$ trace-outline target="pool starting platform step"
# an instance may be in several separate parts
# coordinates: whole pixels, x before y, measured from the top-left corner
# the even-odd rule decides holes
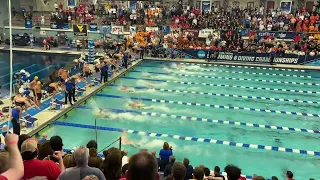
[[[176,119],[190,121],[206,122],[211,123],[215,123],[229,125],[243,126],[250,127],[266,129],[280,130],[284,131],[303,132],[305,133],[320,134],[320,130],[313,130],[301,128],[285,127],[269,125],[250,123],[242,122],[227,120],[222,120],[206,118],[179,115],[151,112],[142,111],[128,110],[117,109],[109,108],[101,108],[108,111],[118,113],[129,113],[153,117],[158,117]],[[86,106],[78,106],[75,108],[86,109],[92,109],[92,107]]]
[[[239,88],[243,89],[260,90],[274,91],[287,92],[299,93],[308,94],[320,94],[320,92],[315,91],[299,90],[290,89],[272,88],[258,87],[242,86],[236,85],[220,84],[202,83],[197,82],[193,82],[187,81],[189,82],[181,81],[176,81],[164,80],[156,79],[144,78],[126,77],[121,77],[122,79],[139,80],[152,81],[156,82],[171,83],[181,84],[190,85],[202,85],[207,86],[224,87]]]
[[[238,147],[242,148],[257,149],[263,150],[274,151],[290,153],[294,153],[313,156],[320,156],[320,152],[313,151],[307,150],[303,150],[290,148],[280,147],[262,145],[234,142],[220,140],[203,138],[193,137],[184,136],[178,135],[174,135],[158,133],[150,132],[146,132],[134,130],[124,129],[109,127],[98,126],[81,124],[56,121],[52,124],[56,125],[74,127],[79,128],[94,129],[105,131],[121,132],[125,131],[130,134],[136,134],[141,136],[145,136],[158,138],[162,137],[170,138],[187,141],[194,141],[198,142],[216,144],[221,145]]]
[[[206,95],[223,97],[230,97],[246,99],[253,99],[262,100],[277,101],[294,103],[318,104],[320,104],[320,102],[315,101],[311,101],[294,99],[275,98],[269,97],[252,96],[238,95],[223,94],[207,92],[199,92],[195,91],[179,90],[170,89],[156,88],[152,88],[140,86],[128,86],[121,84],[123,85],[118,87],[129,87],[140,90],[142,89],[145,90],[153,90],[163,92],[168,92],[173,93],[171,92],[178,93],[184,93],[189,94]],[[117,86],[119,85],[111,84],[108,86]]]
[[[197,106],[213,108],[226,109],[240,110],[249,111],[259,112],[270,113],[282,114],[291,115],[301,116],[316,117],[320,117],[320,114],[316,114],[300,112],[294,112],[277,110],[267,109],[253,108],[245,107],[229,106],[213,104],[207,104],[190,102],[176,101],[160,99],[143,98],[135,97],[120,96],[107,94],[97,94],[95,95],[99,97],[114,98],[121,98],[135,100],[140,101],[144,101],[169,104],[174,104],[190,106]]]
[[[152,74],[153,74],[172,75],[186,77],[194,77],[212,79],[230,80],[245,81],[261,82],[270,83],[286,84],[297,85],[315,86],[320,86],[320,84],[314,83],[295,82],[287,81],[269,80],[261,79],[240,78],[222,77],[216,76],[198,75],[191,74],[173,73],[156,72],[148,71],[143,71],[133,70],[131,72],[147,73]]]

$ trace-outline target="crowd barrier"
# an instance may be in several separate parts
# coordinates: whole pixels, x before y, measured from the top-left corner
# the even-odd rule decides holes
[[[211,57],[212,60],[236,61],[248,62],[263,63],[269,63],[270,61],[270,53],[265,53],[243,52],[219,52],[217,53],[213,53],[216,54]],[[287,54],[283,55],[277,54],[276,55],[273,62],[279,64],[303,64],[315,61],[320,60],[320,56],[304,56],[306,55],[301,56],[293,54]],[[209,59],[210,57],[210,51],[208,50],[199,50],[187,49],[183,49],[182,52],[186,54],[185,58],[186,57],[190,58],[205,59]]]

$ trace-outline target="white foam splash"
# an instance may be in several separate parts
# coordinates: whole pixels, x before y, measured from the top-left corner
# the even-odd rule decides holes
[[[140,86],[143,86],[152,87],[150,88],[155,87],[162,87],[167,85],[167,83],[153,83],[143,80],[139,80],[135,83]]]

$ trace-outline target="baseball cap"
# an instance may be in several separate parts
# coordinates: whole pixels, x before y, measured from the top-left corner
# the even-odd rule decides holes
[[[27,151],[31,152],[35,152],[37,149],[37,145],[38,143],[37,139],[33,138],[30,138],[26,140],[22,143],[21,149],[21,153],[27,152]]]

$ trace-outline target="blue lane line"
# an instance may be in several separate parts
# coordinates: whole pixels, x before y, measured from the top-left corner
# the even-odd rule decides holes
[[[33,67],[37,65],[35,64],[33,64],[24,68],[22,68],[19,70],[13,71],[13,74],[19,72],[20,72],[21,69],[24,69],[25,70]],[[6,73],[8,74],[2,75],[1,74],[0,78],[2,78],[10,75],[10,73]]]
[[[245,86],[232,85],[222,84],[216,84],[204,83],[194,82],[174,81],[164,80],[145,78],[126,77],[121,77],[122,79],[139,80],[151,81],[160,82],[173,83],[189,85],[201,85],[208,86],[223,87],[240,88],[244,89],[259,90],[275,91],[288,92],[300,93],[309,94],[320,94],[320,92],[313,91],[299,90],[286,89],[274,88],[255,87]]]
[[[207,95],[225,97],[232,97],[246,99],[253,99],[264,100],[277,101],[286,102],[299,103],[316,104],[320,104],[320,102],[314,101],[301,100],[295,99],[296,100],[288,99],[276,98],[268,97],[250,96],[238,95],[222,94],[207,92],[198,92],[194,91],[178,90],[169,89],[151,88],[139,86],[127,86],[122,84],[122,86],[131,87],[137,89],[154,90],[163,92],[167,92],[172,93],[172,92],[181,93],[193,94],[202,95]],[[119,87],[119,85],[113,84],[108,85],[110,86]]]
[[[34,72],[30,74],[30,76],[35,75],[36,75],[36,74],[49,69],[55,66],[51,65],[47,67],[40,70]],[[10,85],[10,82],[7,83],[2,86],[6,86]],[[17,80],[13,80],[13,83],[17,82],[15,81]]]
[[[280,130],[287,131],[300,132],[316,134],[320,134],[320,131],[316,130],[305,129],[299,128],[286,127],[267,125],[261,124],[257,124],[242,122],[233,121],[225,120],[210,119],[198,117],[184,116],[177,115],[171,114],[160,113],[130,110],[125,110],[109,108],[101,108],[103,109],[117,113],[131,113],[135,114],[148,116],[153,117],[158,117],[175,119],[191,121],[197,121],[202,122],[215,123],[227,125],[235,125],[249,127],[260,128],[267,129]],[[84,109],[93,109],[92,107],[86,106],[78,106],[75,108]]]
[[[294,69],[278,68],[263,67],[255,66],[246,66],[230,65],[225,65],[209,64],[193,63],[180,63],[183,64],[196,65],[213,66],[217,66],[215,67],[220,66],[237,68],[252,69],[259,69],[270,70],[287,71],[304,72],[306,72],[306,70],[298,69]]]
[[[290,153],[294,153],[307,155],[316,156],[320,156],[320,152],[317,152],[308,150],[304,150],[289,148],[280,147],[272,146],[262,145],[243,143],[225,141],[221,140],[209,139],[205,138],[191,137],[176,135],[165,134],[159,133],[153,133],[134,130],[122,129],[118,128],[108,127],[89,125],[80,124],[76,123],[72,123],[55,121],[53,124],[56,125],[72,127],[91,129],[96,129],[104,131],[118,132],[120,133],[124,131],[128,133],[143,136],[153,137],[157,138],[164,137],[181,140],[188,141],[194,141],[199,142],[216,144],[230,146],[239,147],[248,149],[258,149],[263,150],[278,151]]]
[[[320,114],[315,114],[300,112],[296,112],[284,111],[267,109],[251,108],[246,107],[228,106],[212,104],[206,104],[190,102],[175,101],[167,100],[163,100],[147,98],[129,97],[113,95],[105,94],[96,94],[96,96],[100,97],[115,98],[119,98],[117,99],[124,98],[128,98],[132,100],[136,100],[152,102],[163,103],[170,104],[174,104],[190,106],[195,106],[208,107],[212,108],[225,109],[240,110],[257,112],[272,113],[281,114],[292,115],[301,116],[316,117],[320,117]]]
[[[10,68],[10,66],[5,66],[7,67],[0,68],[0,72],[2,70],[9,70]],[[17,63],[13,64],[13,68],[14,67],[22,64],[20,63]]]
[[[271,76],[276,76],[287,77],[304,78],[318,78],[313,76],[293,75],[289,74],[284,74],[266,73],[260,73],[252,72],[234,71],[228,71],[213,69],[191,69],[185,68],[185,70],[199,72],[219,72],[223,73],[240,74],[258,75]],[[145,67],[156,68],[160,69],[164,67],[158,66],[154,66],[142,65],[138,66],[141,67]],[[178,70],[180,69],[176,68],[174,69]]]
[[[196,77],[200,78],[217,79],[229,80],[246,81],[262,82],[269,83],[287,84],[301,85],[314,86],[320,86],[320,84],[314,83],[293,82],[287,81],[269,80],[261,79],[240,78],[238,78],[222,77],[216,76],[198,75],[187,74],[177,73],[168,73],[160,72],[144,71],[132,70],[131,72],[145,73],[154,74],[171,75],[173,75],[185,77]]]

